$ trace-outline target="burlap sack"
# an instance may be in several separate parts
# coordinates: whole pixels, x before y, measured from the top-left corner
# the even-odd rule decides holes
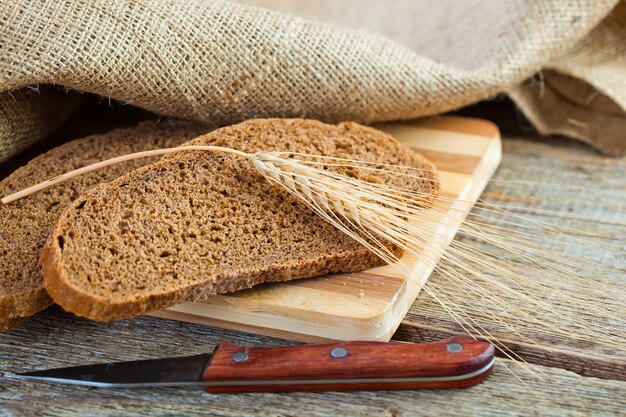
[[[80,92],[89,92],[136,105],[161,114],[225,124],[262,116],[311,117],[327,121],[354,120],[365,122],[413,118],[451,110],[507,90],[542,133],[562,133],[584,139],[608,152],[623,155],[626,101],[624,64],[626,4],[616,0],[456,1],[430,1],[368,2],[350,1],[292,2],[256,1],[264,5],[307,16],[310,20],[250,6],[219,1],[158,0],[137,2],[129,0],[3,0],[0,4],[0,161],[48,134],[76,107],[78,94],[48,87],[33,91],[37,86],[52,84]]]

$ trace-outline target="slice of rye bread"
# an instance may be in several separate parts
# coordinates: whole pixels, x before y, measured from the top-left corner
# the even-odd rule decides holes
[[[113,181],[96,187],[68,207],[60,217],[42,253],[42,261],[46,287],[54,301],[68,311],[98,321],[116,320],[171,306],[184,301],[200,301],[212,295],[248,288],[263,282],[284,281],[333,273],[358,271],[382,264],[381,260],[358,243],[328,223],[281,188],[265,180],[246,158],[221,153],[193,151],[170,155],[151,165],[140,168]],[[252,152],[263,150],[293,151],[418,167],[426,170],[423,178],[395,177],[386,179],[400,186],[436,195],[438,191],[438,179],[434,166],[423,157],[381,131],[351,123],[328,125],[316,121],[297,119],[259,119],[223,128],[187,143],[198,145],[217,145]]]
[[[71,180],[6,205],[0,204],[0,329],[8,329],[19,322],[18,317],[27,317],[49,306],[52,302],[45,290],[39,259],[40,251],[61,211],[82,193],[98,183],[111,180],[126,172],[156,160],[148,158],[115,165]],[[112,157],[138,151],[178,145],[210,130],[209,128],[193,122],[177,121],[168,121],[163,123],[143,122],[134,127],[114,130],[108,133],[95,135],[72,141],[55,148],[35,158],[0,182],[0,195],[3,196],[54,176],[88,164]]]

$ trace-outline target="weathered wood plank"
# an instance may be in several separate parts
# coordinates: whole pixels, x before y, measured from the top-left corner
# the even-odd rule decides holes
[[[0,375],[0,416],[55,415],[72,416],[95,415],[177,415],[186,414],[236,416],[245,415],[298,416],[305,415],[354,415],[359,416],[448,415],[624,415],[626,382],[583,377],[561,369],[530,365],[531,369],[544,375],[541,379],[534,379],[520,369],[516,372],[526,380],[524,385],[502,366],[510,362],[500,361],[493,376],[480,386],[460,391],[412,392],[365,392],[353,393],[210,395],[194,388],[120,391],[89,390],[66,386],[17,382]],[[0,334],[0,374],[89,362],[150,358],[197,353],[210,349],[220,341],[256,346],[290,344],[284,341],[213,328],[147,317],[110,324],[91,323],[52,308],[6,334]],[[554,210],[571,208],[575,212],[602,218],[603,222],[594,224],[592,230],[624,239],[626,184],[626,161],[603,157],[587,147],[564,139],[537,139],[508,136],[504,141],[504,160],[496,179],[547,179],[554,183],[574,181],[605,189],[591,194],[578,191],[538,191],[526,186],[493,182],[484,196],[492,201],[505,202],[514,201]],[[597,355],[608,355],[598,346],[584,346],[578,355],[594,359],[589,362],[569,356],[551,357],[550,349],[562,347],[558,341],[541,340],[545,348],[537,351],[530,361],[562,367],[589,374],[585,369],[602,369],[595,375],[616,379],[623,370],[615,355],[598,361]],[[421,341],[456,331],[454,323],[424,298],[414,305],[395,337],[401,340]],[[590,246],[593,257],[624,268],[624,256],[610,256]],[[590,226],[578,220],[575,225],[589,231]],[[595,325],[594,316],[583,316]],[[520,342],[509,336],[511,343]],[[598,324],[611,327],[611,323]],[[614,328],[615,333],[624,329]]]
[[[626,160],[607,158],[582,145],[572,143],[565,147],[560,142],[558,147],[546,140],[540,141],[508,137],[503,144],[503,161],[494,179],[508,181],[526,181],[583,186],[588,189],[492,181],[481,197],[491,203],[546,210],[555,210],[567,214],[563,217],[548,213],[534,214],[521,211],[517,213],[539,220],[552,222],[581,230],[607,236],[587,238],[590,243],[574,253],[613,268],[617,272],[612,275],[598,273],[593,278],[623,286],[626,273],[625,253],[626,229]],[[539,327],[526,333],[538,344],[532,344],[486,323],[486,327],[502,341],[530,362],[568,369],[583,375],[622,380],[626,379],[626,350],[609,349],[598,344],[578,342],[540,333]],[[407,341],[432,340],[461,332],[461,327],[452,320],[447,312],[426,294],[422,293],[415,302],[394,338]],[[550,298],[550,303],[569,310],[568,315],[586,324],[586,329],[579,330],[583,334],[588,330],[617,334],[624,334],[624,300],[621,292],[604,294],[602,299],[596,300],[589,296],[587,307],[583,309],[559,297]],[[601,303],[615,303],[614,320],[608,321],[597,313]],[[459,235],[457,239],[486,252],[494,252],[492,247]],[[542,282],[550,279],[537,269],[527,268],[523,272],[529,278]],[[483,310],[468,303],[465,310],[469,315],[479,317],[484,315]],[[438,282],[444,279],[435,272],[428,282]],[[592,222],[574,217],[582,215],[596,220]],[[547,300],[548,294],[536,293],[536,297]],[[598,243],[612,248],[610,252],[600,248]]]
[[[82,416],[87,415],[154,415],[158,416],[188,414],[233,416],[239,415],[296,416],[307,415],[406,416],[419,414],[435,416],[464,415],[512,415],[529,414],[582,416],[592,414],[619,415],[626,405],[626,383],[582,377],[567,371],[533,365],[532,370],[543,375],[539,378],[530,376],[509,361],[500,359],[493,375],[481,385],[462,390],[324,393],[212,395],[204,393],[200,388],[180,388],[121,390],[91,390],[81,387],[18,381],[7,378],[10,373],[48,366],[63,366],[77,363],[146,358],[202,352],[212,348],[219,341],[257,346],[291,344],[284,341],[213,328],[146,317],[103,325],[72,317],[55,307],[0,338],[1,363],[0,396],[1,408],[7,416],[36,415]],[[523,384],[505,366],[509,367],[525,379]]]

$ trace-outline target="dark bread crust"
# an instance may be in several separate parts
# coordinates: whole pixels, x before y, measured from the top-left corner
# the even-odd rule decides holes
[[[156,158],[135,161],[107,168],[69,181],[7,205],[0,205],[0,329],[13,327],[19,322],[17,318],[29,316],[48,307],[52,301],[45,289],[39,262],[40,252],[61,210],[73,201],[77,196],[100,182],[111,180],[124,173],[156,160]],[[192,122],[171,120],[163,123],[144,122],[134,127],[114,130],[104,134],[94,135],[72,141],[51,150],[35,158],[0,182],[0,195],[6,195],[37,182],[92,162],[131,152],[177,145],[210,130],[207,126]]]
[[[16,319],[15,324],[10,326],[7,324],[7,330],[22,322],[17,318],[26,318],[50,306],[52,302],[43,284],[43,279],[41,282],[24,291],[5,294],[0,295],[0,321],[5,320],[11,321]],[[0,325],[0,332],[4,331],[2,325]]]
[[[268,183],[244,157],[214,153],[181,152],[122,176],[112,182],[95,187],[65,209],[52,232],[41,256],[46,288],[54,301],[68,311],[98,321],[117,320],[168,307],[184,301],[200,301],[212,295],[248,288],[263,282],[284,281],[333,273],[365,270],[383,263],[379,258],[322,219],[283,190]],[[253,120],[218,130],[187,143],[208,144],[234,148],[249,152],[264,150],[287,150],[421,167],[426,170],[423,179],[403,181],[400,185],[435,194],[439,191],[434,165],[382,132],[352,123],[344,123],[334,126],[315,121],[296,119]],[[286,226],[280,224],[285,218],[291,222]],[[433,197],[424,200],[424,205],[432,201]]]
[[[18,317],[19,318],[8,319],[1,321],[0,322],[0,332],[6,332],[12,329],[17,326],[25,320],[26,320],[26,318]]]

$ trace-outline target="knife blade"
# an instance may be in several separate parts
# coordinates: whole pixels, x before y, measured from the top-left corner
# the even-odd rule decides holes
[[[210,353],[180,357],[100,364],[52,369],[16,374],[18,378],[109,388],[122,388],[200,385],[209,393],[362,390],[458,388],[474,385],[489,377],[494,365],[494,348],[491,344],[464,337],[454,337],[438,343],[351,342],[283,347],[253,348],[221,343]]]

